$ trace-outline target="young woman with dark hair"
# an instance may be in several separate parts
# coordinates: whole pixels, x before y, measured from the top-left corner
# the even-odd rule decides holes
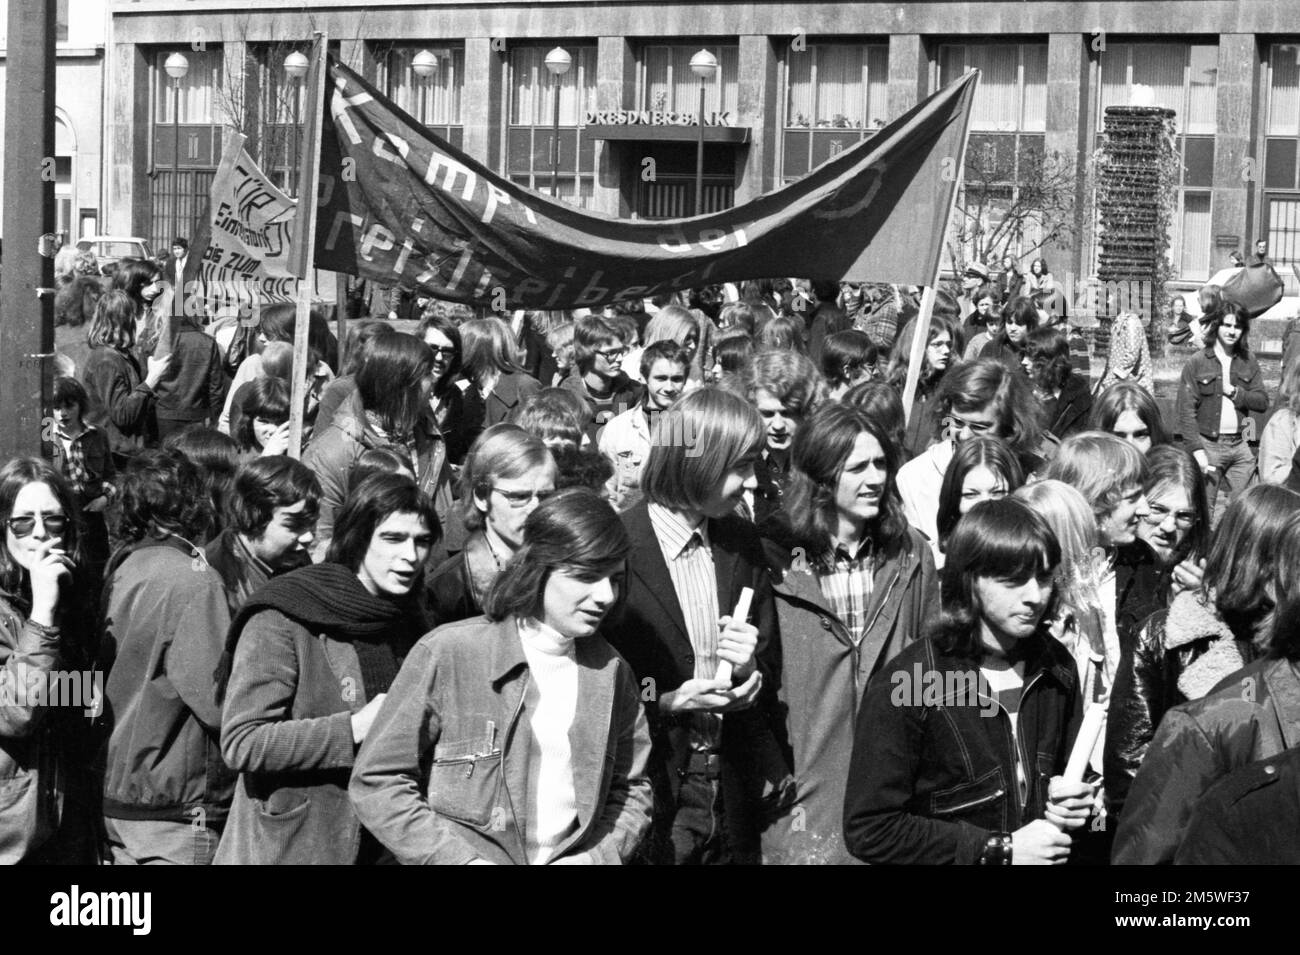
[[[937,574],[926,541],[904,520],[895,487],[899,451],[884,429],[860,408],[830,402],[811,414],[794,439],[792,480],[785,507],[790,532],[764,541],[773,576],[781,648],[778,669],[771,674],[777,689],[777,712],[796,779],[796,799],[763,832],[763,854],[765,863],[816,863],[851,862],[842,836],[843,796],[858,704],[871,676],[919,636],[937,595]]]
[[[204,548],[207,561],[223,578],[232,619],[252,594],[272,577],[311,563],[309,547],[313,542],[319,507],[320,486],[312,472],[299,462],[285,456],[261,456],[246,462],[237,473],[226,502],[227,526]]]
[[[461,326],[439,311],[423,317],[416,335],[429,346],[433,359],[432,373],[435,380],[430,400],[434,421],[440,430],[447,445],[448,460],[454,466],[460,466],[469,447],[465,421],[465,393],[460,386],[464,346],[461,335]]]
[[[5,539],[0,549],[0,756],[0,842],[0,863],[93,863],[98,858],[88,831],[92,801],[90,774],[90,724],[81,709],[48,705],[56,672],[86,672],[94,659],[83,632],[90,607],[83,603],[87,584],[79,538],[79,513],[72,488],[48,462],[33,458],[14,458],[0,469],[0,517]],[[94,715],[92,701],[85,700],[86,715]]]
[[[199,468],[176,451],[147,451],[135,458],[122,478],[120,532],[126,543],[112,555],[105,582],[100,646],[108,676],[105,691],[105,712],[110,723],[104,761],[103,811],[110,857],[120,863],[208,864],[214,854],[232,794],[234,777],[225,771],[216,741],[221,717],[213,680],[230,619],[224,584],[195,543],[211,524],[211,506]]]
[[[997,335],[991,336],[979,353],[979,358],[991,358],[1002,361],[1011,367],[1019,369],[1028,343],[1028,335],[1038,328],[1040,320],[1038,310],[1029,298],[1019,297],[1009,301],[1002,307],[1001,314],[1003,322],[1001,330]]]
[[[242,454],[254,456],[274,456],[288,454],[291,388],[283,379],[269,376],[255,380],[246,385],[240,407],[239,423],[233,436]]]
[[[1293,511],[1276,533],[1271,579],[1266,586],[1276,604],[1270,630],[1261,633],[1257,659],[1223,679],[1201,698],[1175,705],[1164,714],[1134,781],[1117,832],[1112,860],[1116,864],[1168,864],[1181,856],[1193,810],[1204,803],[1209,787],[1238,768],[1300,748],[1300,591],[1300,515]],[[1279,845],[1292,845],[1293,819],[1256,818],[1252,821],[1259,831],[1275,830]],[[1265,488],[1248,489],[1237,504]]]
[[[944,377],[941,389],[927,408],[914,407],[913,415],[930,412],[933,422],[942,425],[942,439],[902,466],[898,482],[905,512],[910,523],[931,541],[938,540],[937,518],[939,498],[945,473],[957,448],[972,437],[984,436],[1001,438],[1020,463],[1025,475],[1033,474],[1041,465],[1047,452],[1042,425],[1029,383],[1019,369],[1013,369],[994,359],[981,359],[960,365]]]
[[[765,446],[754,466],[757,486],[753,493],[753,520],[760,526],[779,511],[790,479],[790,454],[793,441],[802,423],[827,397],[826,384],[807,357],[801,353],[789,350],[766,349],[756,353],[747,366],[742,383],[745,397],[757,408],[765,427]]]
[[[901,449],[905,463],[924,453],[938,435],[938,427],[933,413],[942,382],[958,363],[962,350],[961,326],[954,320],[943,316],[934,316],[928,329],[927,342],[914,400]],[[903,327],[894,343],[884,377],[901,395],[905,387],[916,323],[913,319]]]
[[[446,522],[452,501],[446,442],[432,419],[428,401],[433,387],[433,362],[428,346],[413,336],[399,332],[376,338],[357,375],[357,391],[341,405],[329,427],[314,434],[302,461],[315,471],[323,489],[315,557],[323,556],[333,534],[335,515],[345,500],[349,470],[367,448],[391,447],[409,461],[421,490],[430,496],[441,524]]]
[[[1021,501],[1011,499],[979,503],[956,525],[942,578],[940,615],[929,636],[902,650],[867,688],[859,713],[844,806],[845,839],[853,855],[872,864],[1065,864],[1072,851],[1071,833],[1086,825],[1096,788],[1090,783],[1067,784],[1061,777],[1079,728],[1083,708],[1075,666],[1067,650],[1047,632],[1054,605],[1054,577],[1060,558],[1059,544],[1045,521]]]
[[[463,351],[463,373],[469,384],[464,393],[464,408],[460,438],[470,447],[484,429],[507,420],[512,411],[540,389],[541,385],[522,369],[518,349],[512,338],[509,326],[499,318],[486,318],[466,322],[460,328]]]
[[[657,692],[646,704],[654,746],[649,771],[656,787],[655,825],[647,853],[656,862],[691,864],[757,859],[760,780],[779,785],[787,776],[763,708],[754,708],[763,686],[760,664],[776,636],[774,607],[761,544],[751,524],[735,514],[746,490],[755,487],[754,466],[764,442],[764,426],[758,412],[740,396],[707,386],[681,398],[657,419],[642,479],[643,500],[621,516],[632,543],[626,601],[610,616],[602,632],[631,665],[638,681],[651,681]],[[731,618],[743,588],[754,590],[750,622]],[[730,679],[718,680],[719,663],[730,664]]]
[[[743,375],[744,369],[755,352],[752,336],[741,331],[722,332],[716,341],[713,354],[714,360],[711,377],[714,384]]]
[[[1134,445],[1144,455],[1154,447],[1171,444],[1171,438],[1163,421],[1159,407],[1149,391],[1132,381],[1119,381],[1100,392],[1093,404],[1087,429],[1110,433]]]
[[[845,392],[854,385],[871,379],[875,374],[878,352],[876,347],[864,332],[851,329],[826,336],[822,347],[820,364],[822,373],[829,387],[829,397],[833,400],[841,400]]]
[[[404,864],[615,864],[631,860],[650,823],[652,796],[646,769],[651,742],[633,669],[599,635],[600,625],[620,597],[630,542],[612,509],[591,491],[572,489],[552,495],[528,516],[521,547],[494,583],[486,598],[485,616],[440,627],[417,644],[398,675],[356,758],[348,794],[360,822]]]
[[[1248,413],[1267,411],[1269,401],[1259,363],[1248,346],[1250,315],[1245,309],[1231,304],[1206,318],[1205,335],[1206,347],[1187,362],[1181,375],[1177,403],[1180,430],[1185,443],[1207,475],[1209,504],[1216,520],[1228,503],[1246,487],[1255,469],[1255,458],[1246,439]],[[1221,498],[1218,493],[1221,483],[1230,493]]]
[[[369,351],[370,345],[376,338],[393,333],[395,329],[385,321],[373,320],[359,323],[349,331],[345,364],[339,377],[328,383],[322,390],[313,427],[322,429],[328,426],[338,408],[356,388],[356,375]]]
[[[147,359],[147,374],[142,375],[135,353],[137,316],[135,305],[125,292],[115,290],[106,293],[99,299],[88,332],[89,352],[82,371],[82,380],[89,398],[86,422],[107,431],[117,467],[124,466],[129,455],[134,454],[156,439],[157,428],[154,416],[155,388],[170,368],[171,356]]]
[[[557,471],[555,461],[544,443],[515,424],[501,423],[484,431],[470,452],[460,476],[458,512],[468,536],[460,553],[454,554],[428,575],[426,589],[432,622],[438,625],[480,615],[488,588],[522,544],[525,520],[556,488]]]
[[[1009,495],[1024,483],[1024,474],[1019,462],[1004,442],[996,438],[978,437],[965,442],[959,446],[944,476],[940,491],[937,518],[938,539],[929,543],[934,552],[936,566],[942,570],[947,542],[960,518],[975,505],[985,500],[999,500]]]
[[[1092,406],[1092,398],[1087,381],[1073,370],[1067,332],[1056,326],[1036,328],[1029,333],[1022,355],[1022,364],[1033,385],[1035,396],[1042,402],[1044,423],[1048,432],[1060,440],[1087,429],[1087,422]]]
[[[124,292],[129,296],[136,310],[137,324],[136,344],[142,358],[153,355],[160,345],[169,346],[169,325],[173,321],[172,306],[174,291],[165,280],[162,270],[155,262],[145,259],[125,259],[120,262],[110,281],[110,289]],[[161,349],[166,353],[168,348]]]
[[[220,533],[225,526],[226,506],[241,458],[238,446],[232,438],[210,428],[193,427],[174,433],[164,442],[164,448],[179,452],[199,469],[206,495],[210,503],[211,525],[204,531],[199,533],[195,543],[206,542]]]
[[[230,628],[218,678],[218,696],[222,699],[221,748],[226,764],[239,773],[239,782],[216,860],[220,864],[356,864],[380,861],[385,852],[361,826],[347,800],[348,777],[357,752],[408,652],[428,626],[419,599],[425,561],[438,535],[438,522],[426,497],[412,480],[398,475],[374,475],[361,483],[341,509],[326,560],[273,578],[247,601]]]
[[[1108,796],[1118,813],[1165,712],[1179,703],[1203,697],[1229,676],[1265,652],[1276,612],[1275,562],[1284,529],[1300,510],[1300,495],[1279,487],[1266,485],[1250,488],[1228,508],[1210,546],[1200,587],[1174,596],[1168,608],[1150,617],[1135,643],[1121,659],[1113,694],[1112,717],[1107,733],[1106,779]]]

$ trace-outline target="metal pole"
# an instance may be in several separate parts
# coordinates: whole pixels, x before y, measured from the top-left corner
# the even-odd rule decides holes
[[[703,187],[702,183],[704,154],[705,96],[706,90],[703,78],[700,83],[700,91],[698,121],[697,157],[695,183],[695,216],[703,215]]]
[[[46,174],[54,148],[56,0],[23,3],[8,4],[7,82],[4,94],[5,147],[3,173],[3,274],[0,283],[0,448],[0,460],[15,455],[51,454],[54,436],[52,420],[45,417],[51,400],[54,341],[52,260],[37,254],[39,237],[54,230],[54,176]]]
[[[300,110],[300,99],[301,79],[294,78],[293,123],[293,141],[292,194],[296,199],[299,193],[300,165],[300,139],[301,133]]]
[[[560,148],[559,136],[560,116],[560,95],[561,81],[559,75],[554,75],[554,120],[553,124],[551,193],[553,198],[558,198],[558,183]]]
[[[169,243],[178,235],[178,221],[180,189],[179,182],[179,106],[180,84],[179,78],[173,78],[174,101],[173,134],[174,138],[173,159],[173,179],[171,221],[171,235],[166,237],[165,241]]]

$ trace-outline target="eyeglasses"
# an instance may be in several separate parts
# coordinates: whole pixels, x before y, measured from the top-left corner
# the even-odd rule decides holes
[[[502,495],[507,501],[511,508],[523,508],[536,499],[539,503],[554,493],[554,489],[538,490],[509,490],[493,486],[492,490]]]
[[[30,535],[34,532],[37,515],[25,515],[8,518],[5,522],[16,537],[25,537]],[[69,520],[64,514],[43,514],[39,516],[46,531],[52,535],[60,535],[66,530]]]
[[[990,433],[996,425],[991,422],[983,422],[969,421],[951,412],[947,417],[946,422],[949,426],[951,433],[967,429],[974,435],[979,435]]]
[[[1191,528],[1195,522],[1196,516],[1195,511],[1185,510],[1172,511],[1168,508],[1161,505],[1149,504],[1149,513],[1144,517],[1150,524],[1158,526],[1164,523],[1172,513],[1175,520],[1176,526],[1185,529]]]
[[[457,350],[454,346],[434,346],[430,345],[429,348],[436,356],[443,357],[452,357],[456,354]]]
[[[613,361],[623,358],[628,353],[625,347],[620,349],[614,349],[597,351],[598,354],[604,357],[608,360]]]

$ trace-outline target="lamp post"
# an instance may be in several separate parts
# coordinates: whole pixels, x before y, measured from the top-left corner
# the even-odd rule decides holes
[[[299,186],[300,140],[300,91],[302,78],[306,75],[309,65],[307,57],[299,51],[293,51],[284,59],[284,71],[291,81],[293,101],[293,164],[291,173],[292,195],[297,199]]]
[[[547,54],[544,63],[554,78],[553,88],[554,94],[553,128],[551,161],[552,167],[551,190],[553,198],[558,198],[558,180],[560,149],[559,135],[561,78],[571,67],[571,56],[562,48],[557,46]]]
[[[413,72],[421,79],[418,118],[423,125],[429,125],[428,115],[428,90],[430,83],[430,78],[436,73],[439,61],[437,56],[429,50],[423,48],[414,57],[412,63]]]
[[[696,175],[695,180],[695,216],[703,215],[703,175],[706,83],[715,76],[718,68],[717,58],[706,49],[701,49],[690,60],[690,69],[700,82]]]
[[[178,211],[180,191],[179,182],[179,119],[180,81],[188,74],[189,64],[187,59],[182,53],[176,52],[167,57],[164,64],[165,71],[172,81],[173,93],[173,173],[171,215],[170,222],[172,234],[166,238],[169,243],[178,235]]]

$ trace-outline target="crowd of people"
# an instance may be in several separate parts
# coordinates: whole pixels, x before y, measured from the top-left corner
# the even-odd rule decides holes
[[[1300,365],[1286,369],[1275,401],[1248,344],[1250,313],[1210,291],[1203,343],[1184,365],[1174,412],[1161,414],[1143,320],[1121,314],[1105,372],[1094,382],[1045,261],[1022,272],[1009,256],[998,275],[976,263],[935,304],[911,406],[903,406],[920,297],[898,286],[764,280],[573,312],[494,313],[422,300],[412,332],[395,329],[389,296],[338,343],[323,315],[310,316],[303,447],[292,448],[294,306],[262,307],[256,324],[224,329],[173,314],[169,267],[123,262],[106,290],[78,257],[67,280],[68,324],[85,326],[90,356],[55,381],[51,462],[17,457],[0,470],[0,861],[135,864],[403,863],[550,864],[1297,862],[1293,826],[1261,765],[1300,745],[1300,427]],[[64,673],[91,673],[97,699],[66,706]],[[1257,459],[1252,417],[1276,404]]]

